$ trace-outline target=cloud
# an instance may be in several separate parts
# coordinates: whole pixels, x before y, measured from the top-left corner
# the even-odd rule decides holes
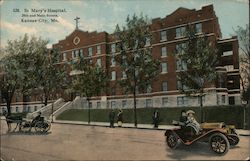
[[[72,0],[70,1],[72,5],[76,5],[78,6],[85,7],[89,5],[85,2],[87,1],[77,0]]]
[[[74,28],[74,25],[67,20],[61,17],[58,17],[58,20],[61,25],[71,30],[75,29]]]
[[[0,6],[3,4],[4,0],[0,0]]]
[[[249,3],[249,0],[235,0],[238,2],[245,3]]]
[[[27,27],[23,25],[10,23],[11,22],[4,21],[2,20],[1,24],[2,28],[8,31],[8,32],[17,33],[22,33],[33,34],[37,33],[37,32],[36,28],[32,27]]]

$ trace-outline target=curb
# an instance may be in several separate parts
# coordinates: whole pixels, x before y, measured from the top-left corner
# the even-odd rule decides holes
[[[92,126],[101,127],[105,127],[109,128],[109,125],[103,125],[93,124],[77,123],[69,122],[71,123],[63,122],[59,122],[56,121],[52,123],[59,124],[68,124],[77,125]],[[119,127],[116,125],[113,127],[118,128],[126,128],[135,129],[150,130],[157,130],[164,131],[167,129],[160,128],[156,128],[140,127],[133,127],[125,126]],[[250,132],[249,134],[241,133],[238,132],[239,135],[242,136],[250,136]]]
[[[107,125],[101,125],[91,124],[87,124],[81,123],[83,124],[79,123],[73,123],[59,122],[52,122],[55,124],[65,124],[80,125],[89,126],[104,127],[109,128],[109,126]],[[166,129],[157,128],[153,128],[141,127],[133,127],[125,126],[119,127],[115,125],[113,126],[116,128],[125,128],[136,129],[151,130],[158,130],[165,131]]]

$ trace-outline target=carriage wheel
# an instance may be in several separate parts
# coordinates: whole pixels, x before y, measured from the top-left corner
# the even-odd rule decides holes
[[[178,146],[179,142],[177,137],[176,134],[175,134],[172,132],[171,132],[167,134],[166,141],[168,146],[172,149],[174,149]]]
[[[44,122],[40,121],[38,121],[38,123],[37,121],[35,125],[34,128],[35,126],[35,131],[40,133],[44,133],[45,131],[45,127],[46,129]]]
[[[25,121],[23,122],[22,122],[20,126],[20,130],[24,132],[30,132],[32,127],[31,124],[31,122]]]
[[[48,132],[49,131],[51,127],[51,123],[49,121],[45,121],[43,122],[44,126],[44,132]]]
[[[213,134],[210,138],[210,146],[213,151],[218,154],[223,155],[227,153],[229,149],[230,145],[228,140],[226,136],[220,133],[217,133]]]

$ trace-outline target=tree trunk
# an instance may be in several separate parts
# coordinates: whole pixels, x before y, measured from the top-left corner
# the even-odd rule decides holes
[[[203,117],[203,108],[202,110],[203,106],[203,100],[202,99],[203,95],[199,95],[200,103],[200,123],[203,123],[204,122]]]
[[[45,95],[44,105],[47,106],[48,101],[48,97],[46,96]]]
[[[7,109],[8,115],[11,115],[11,100],[10,99],[6,99]]]
[[[136,128],[137,126],[137,116],[136,103],[136,89],[135,88],[137,87],[134,87],[133,95],[134,107],[134,124]]]
[[[88,124],[90,124],[90,109],[89,98],[87,98],[88,110]]]

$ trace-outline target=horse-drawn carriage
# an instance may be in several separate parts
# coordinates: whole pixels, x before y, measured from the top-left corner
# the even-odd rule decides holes
[[[48,132],[50,130],[51,124],[49,121],[45,120],[45,118],[43,117],[41,117],[41,113],[40,113],[33,119],[29,120],[26,118],[22,118],[21,116],[7,115],[6,111],[4,114],[8,127],[8,131],[11,131],[11,124],[16,124],[16,126],[13,131],[15,131],[17,128],[18,126],[19,131],[26,132],[31,132],[33,128],[34,130],[35,128],[35,132],[44,133]]]

